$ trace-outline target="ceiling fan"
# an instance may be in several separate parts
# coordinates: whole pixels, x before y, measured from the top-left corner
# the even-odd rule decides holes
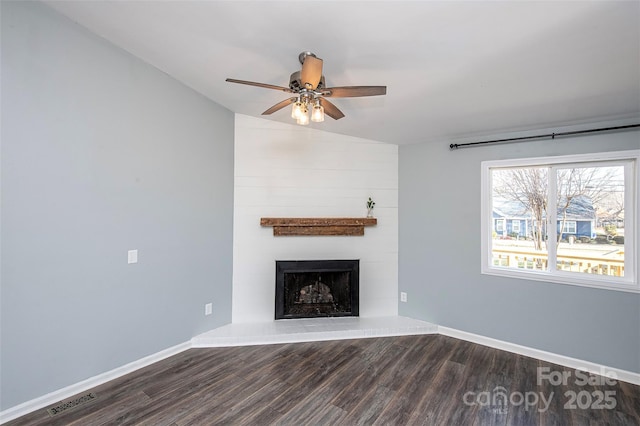
[[[373,96],[386,94],[386,86],[359,86],[325,87],[325,78],[322,74],[323,61],[313,53],[306,51],[299,54],[298,58],[302,66],[301,70],[290,74],[289,87],[285,87],[249,81],[226,78],[227,82],[243,84],[282,91],[296,95],[274,105],[263,112],[262,115],[269,115],[293,103],[292,116],[299,124],[305,125],[309,123],[309,113],[311,109],[311,120],[315,122],[323,122],[325,114],[336,120],[345,116],[333,103],[326,99],[330,97],[336,98]]]

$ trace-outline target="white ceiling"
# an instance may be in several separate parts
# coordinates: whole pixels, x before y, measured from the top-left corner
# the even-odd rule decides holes
[[[47,1],[53,8],[234,112],[258,117],[267,108],[289,96],[284,92],[224,82],[227,77],[287,87],[290,73],[299,70],[298,53],[309,50],[324,60],[326,86],[387,85],[387,96],[333,99],[347,117],[310,125],[323,130],[397,144],[450,141],[503,133],[640,117],[640,1],[466,1],[250,1]],[[293,124],[288,107],[266,118]]]

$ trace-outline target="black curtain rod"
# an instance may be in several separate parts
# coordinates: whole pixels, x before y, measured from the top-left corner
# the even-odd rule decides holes
[[[488,144],[492,144],[523,141],[527,140],[549,138],[554,139],[557,137],[573,135],[593,133],[597,132],[614,131],[640,127],[640,124],[631,124],[633,125],[628,125],[612,127],[583,130],[571,131],[530,136],[494,140],[457,144],[450,144],[450,150],[458,149],[458,148],[475,146]]]

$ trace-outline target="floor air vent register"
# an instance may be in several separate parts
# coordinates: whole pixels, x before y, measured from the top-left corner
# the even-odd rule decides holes
[[[97,399],[97,395],[94,393],[88,393],[88,394],[72,399],[68,401],[62,402],[54,406],[47,409],[48,414],[52,417],[77,407],[88,403]]]

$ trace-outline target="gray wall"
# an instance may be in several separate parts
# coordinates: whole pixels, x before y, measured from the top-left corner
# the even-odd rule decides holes
[[[613,134],[601,134],[574,138],[480,147],[450,151],[447,143],[401,146],[399,154],[399,290],[408,292],[408,303],[399,303],[399,314],[425,320],[444,326],[634,372],[640,372],[640,294],[604,290],[551,283],[481,275],[480,234],[480,195],[481,161],[488,160],[634,149],[640,148],[640,131]]]
[[[2,10],[2,164],[1,365],[1,406],[2,410],[189,340],[193,336],[231,321],[233,170],[233,114],[152,67],[109,44],[39,3],[2,1]],[[127,265],[128,249],[139,249],[139,264]],[[204,317],[204,303],[213,301],[214,315]]]

